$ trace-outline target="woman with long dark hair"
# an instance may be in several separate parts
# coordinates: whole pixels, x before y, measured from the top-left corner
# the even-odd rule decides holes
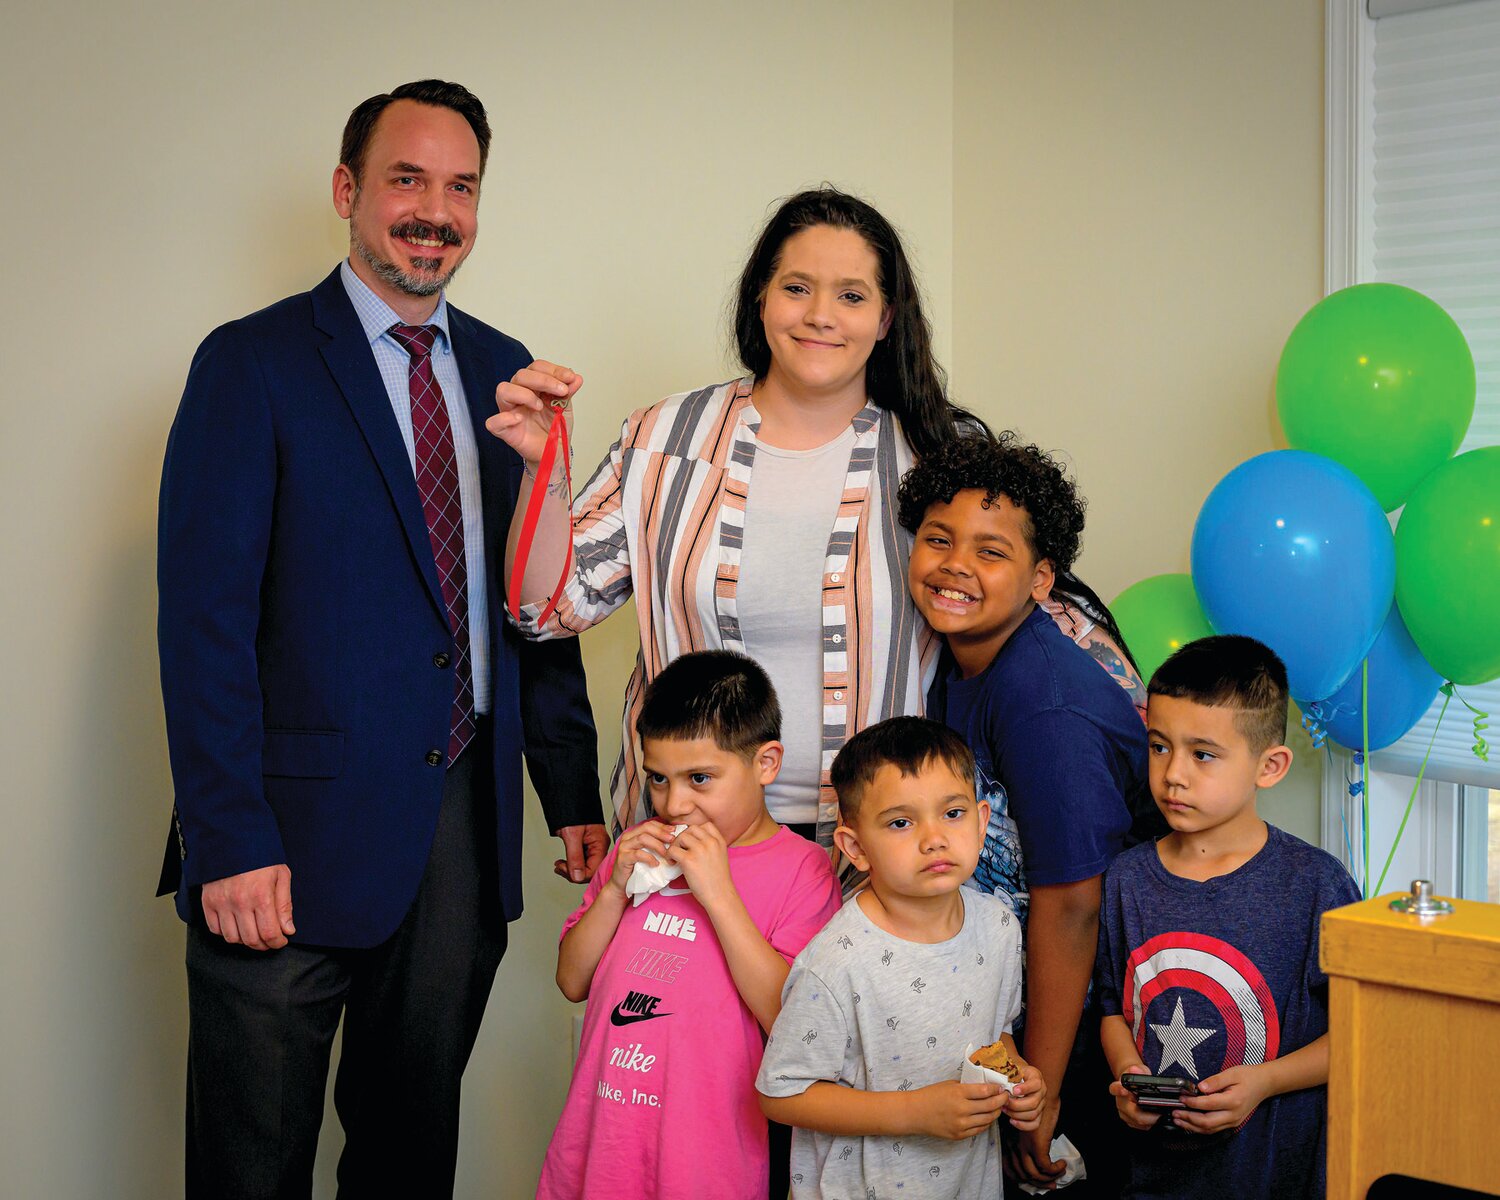
[[[572,568],[555,610],[541,626],[536,618],[559,577],[569,546],[561,467],[552,478],[522,587],[522,631],[531,637],[576,634],[598,622],[635,594],[642,651],[626,690],[622,754],[611,785],[620,829],[643,817],[639,762],[631,731],[643,688],[665,664],[686,651],[713,648],[741,649],[761,661],[773,679],[785,713],[786,762],[766,798],[773,817],[830,846],[837,808],[826,770],[845,738],[884,717],[919,712],[933,641],[914,611],[904,583],[908,541],[894,514],[900,477],[918,455],[951,435],[963,414],[949,403],[915,277],[898,234],[877,209],[855,197],[826,186],[797,194],[780,205],[758,237],[737,285],[732,325],[745,377],[668,398],[627,418],[619,439],[572,504]],[[582,381],[566,368],[540,362],[497,390],[501,412],[488,423],[536,471],[555,403],[568,403]],[[525,508],[533,482],[527,474],[518,504]]]

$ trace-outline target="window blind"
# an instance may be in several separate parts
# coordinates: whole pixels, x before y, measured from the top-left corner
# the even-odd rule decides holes
[[[1478,395],[1474,419],[1459,452],[1500,443],[1500,0],[1474,0],[1470,3],[1389,17],[1374,23],[1371,162],[1374,178],[1367,191],[1368,219],[1363,226],[1372,242],[1364,256],[1369,279],[1408,285],[1432,297],[1454,317],[1469,342],[1477,368]],[[1495,743],[1488,765],[1473,755],[1473,715],[1456,700],[1448,704],[1427,771],[1433,778],[1500,788],[1500,680],[1482,686],[1460,687],[1459,694],[1495,720],[1488,737]],[[1377,766],[1409,772],[1417,768],[1432,738],[1443,696],[1410,733],[1374,760]]]
[[[1367,0],[1365,6],[1372,17],[1378,21],[1383,17],[1398,17],[1408,12],[1419,12],[1423,9],[1442,9],[1451,5],[1472,5],[1476,0]]]
[[[1370,17],[1376,19],[1423,10],[1463,3],[1475,2],[1472,0],[1367,0],[1367,10]]]

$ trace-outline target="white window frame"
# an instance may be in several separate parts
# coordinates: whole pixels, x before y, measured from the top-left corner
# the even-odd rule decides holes
[[[1483,899],[1486,879],[1487,831],[1487,790],[1425,778],[1419,786],[1408,825],[1381,888],[1381,893],[1405,891],[1414,878],[1428,879],[1439,894]],[[1411,792],[1415,777],[1372,768],[1370,772],[1371,877],[1367,886],[1373,894]],[[1352,753],[1337,746],[1323,762],[1322,847],[1339,858],[1356,877],[1363,864],[1358,845],[1353,860],[1348,852],[1341,814],[1347,791],[1345,772],[1354,773]],[[1357,809],[1358,800],[1349,800],[1349,807]]]
[[[1371,150],[1374,132],[1374,107],[1369,101],[1374,69],[1374,21],[1367,13],[1366,0],[1325,0],[1326,40],[1325,103],[1325,294],[1373,277],[1374,267],[1367,217],[1373,202],[1374,175]],[[1439,894],[1484,900],[1486,883],[1488,790],[1424,778],[1398,852],[1380,891],[1404,891],[1414,877],[1429,879]],[[1413,776],[1371,768],[1369,775],[1371,877],[1364,886],[1373,893],[1412,788]],[[1346,772],[1353,773],[1352,752],[1336,747],[1324,758],[1322,776],[1322,844],[1355,874],[1362,863],[1350,860],[1342,817],[1347,797]],[[1354,859],[1363,858],[1357,845]]]

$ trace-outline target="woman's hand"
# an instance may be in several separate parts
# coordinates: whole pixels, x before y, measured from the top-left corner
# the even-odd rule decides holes
[[[673,838],[673,828],[655,820],[648,820],[627,831],[619,841],[616,861],[610,879],[606,885],[624,896],[626,882],[637,863],[654,866],[667,859],[669,846]]]
[[[486,428],[509,445],[530,465],[535,466],[542,459],[556,406],[564,408],[570,434],[572,426],[571,400],[583,384],[582,377],[569,368],[540,359],[516,373],[510,382],[499,384],[496,389],[497,413],[486,420]]]

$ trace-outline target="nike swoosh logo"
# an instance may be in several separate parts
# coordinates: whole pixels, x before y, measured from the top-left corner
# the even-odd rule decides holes
[[[667,1013],[637,1013],[623,1012],[618,1004],[612,1011],[610,1017],[611,1024],[618,1026],[626,1026],[638,1022],[671,1015]]]

